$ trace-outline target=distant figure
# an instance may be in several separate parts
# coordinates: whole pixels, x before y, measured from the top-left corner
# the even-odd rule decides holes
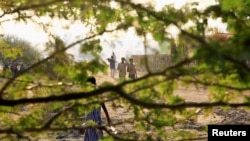
[[[15,60],[11,63],[10,67],[12,74],[12,76],[16,76],[18,72],[18,68],[17,67],[18,65],[16,60]]]
[[[6,77],[6,72],[9,68],[9,67],[7,63],[4,63],[2,73],[3,71],[3,76]]]
[[[118,65],[117,68],[119,74],[119,78],[121,79],[125,79],[126,77],[126,72],[127,62],[125,58],[123,57],[122,56],[121,61]]]
[[[3,72],[4,72],[9,68],[7,63],[4,63],[3,68]]]
[[[100,103],[100,107],[97,107],[92,110],[86,117],[86,122],[90,120],[95,122],[96,124],[100,126],[102,125],[101,112],[101,106],[102,108],[103,109],[109,125],[111,124],[111,121],[106,107],[104,103]],[[103,133],[101,129],[92,127],[89,127],[85,129],[84,134],[84,141],[97,141],[102,138],[103,138]],[[96,81],[95,77],[91,77],[87,79],[87,82],[89,82],[94,85],[95,88],[96,86]]]
[[[132,58],[128,60],[131,62],[127,65],[128,78],[129,77],[130,79],[134,79],[133,80],[137,78],[137,72],[134,64],[133,63],[133,59]]]
[[[113,56],[113,58],[115,61],[115,71],[114,71],[116,74],[117,63],[116,56],[114,52],[115,51],[113,51],[111,56]]]
[[[115,74],[115,63],[116,63],[113,56],[110,56],[112,57],[107,59],[110,65],[111,77],[114,78]]]
[[[20,73],[24,72],[22,71],[25,70],[24,64],[22,62],[20,65],[20,68],[18,72]]]
[[[112,52],[113,59],[116,61],[116,56],[114,52]]]

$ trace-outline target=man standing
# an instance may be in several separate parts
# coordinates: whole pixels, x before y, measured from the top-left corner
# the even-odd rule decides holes
[[[115,63],[116,63],[113,56],[110,56],[112,57],[107,59],[110,65],[111,77],[114,78],[115,72]]]
[[[133,59],[131,58],[130,60],[129,58],[130,64],[127,65],[127,69],[128,75],[129,78],[134,80],[135,79],[137,78],[137,74],[135,66],[133,63]]]
[[[12,75],[13,77],[17,75],[18,71],[18,67],[17,69],[18,64],[16,60],[15,60],[11,63],[10,70],[11,68]]]
[[[91,112],[90,110],[90,113],[88,113],[85,119],[85,123],[86,125],[89,121],[93,121],[97,126],[102,126],[101,108],[102,108],[104,112],[107,119],[107,122],[110,127],[111,123],[111,120],[107,109],[105,103],[101,102],[103,103],[100,103],[100,106],[93,108]],[[85,127],[84,134],[84,141],[97,141],[102,138],[104,137],[103,132],[101,128],[96,128],[89,126],[91,127]],[[96,81],[95,77],[91,77],[87,79],[87,82],[90,82],[95,88],[96,86]]]
[[[120,80],[121,79],[125,79],[126,77],[126,69],[127,65],[126,60],[123,56],[121,59],[121,61],[118,65],[117,67],[119,75]]]
[[[114,52],[112,52],[113,59],[116,61],[116,56]]]

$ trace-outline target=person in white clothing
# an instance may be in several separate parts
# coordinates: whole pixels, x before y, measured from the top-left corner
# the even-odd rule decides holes
[[[125,79],[126,77],[126,72],[127,62],[125,58],[123,57],[122,56],[121,61],[118,65],[117,68],[120,80],[121,79]]]

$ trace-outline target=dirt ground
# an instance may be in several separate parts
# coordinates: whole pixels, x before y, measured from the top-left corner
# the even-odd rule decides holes
[[[248,111],[242,108],[231,108],[227,111],[225,111],[221,108],[216,106],[211,114],[204,114],[204,110],[201,108],[197,109],[197,123],[192,122],[191,120],[186,123],[188,124],[182,125],[181,125],[183,129],[192,130],[199,130],[200,127],[203,127],[209,124],[249,124],[250,122],[250,110]],[[173,92],[175,94],[185,99],[186,102],[209,102],[209,92],[204,88],[189,87],[187,88],[179,88]],[[124,108],[112,109],[112,107],[110,111],[111,117],[112,119],[121,120],[125,118],[129,118],[131,117],[130,113],[126,112]],[[109,73],[107,75],[99,74],[97,77],[98,82],[101,83],[105,81],[116,83],[117,79],[110,78]],[[204,139],[199,139],[205,141],[207,136],[207,134],[203,132],[197,135],[201,138],[206,138]],[[235,101],[242,101],[242,97],[238,97]],[[144,73],[139,72],[138,75],[139,77],[143,75]],[[119,130],[123,131],[127,129],[122,129],[118,127],[118,131]],[[132,127],[125,127],[130,130],[134,128]],[[249,95],[250,93],[246,93]],[[115,77],[118,78],[118,76]]]
[[[205,115],[202,108],[198,109],[197,110],[197,121],[195,124],[192,120],[188,121],[187,121],[185,125],[180,125],[182,129],[191,130],[199,130],[199,128],[203,126],[203,127],[209,124],[245,124],[250,123],[250,112],[245,110],[242,108],[232,108],[226,112],[224,111],[220,108],[215,108],[212,114],[206,115],[208,114]],[[204,102],[209,101],[209,94],[207,90],[203,88],[198,89],[194,87],[190,88],[181,88],[174,91],[174,94],[178,95],[182,97],[188,102]],[[110,103],[107,103],[108,110],[110,114],[110,116],[113,122],[117,122],[125,120],[131,118],[132,115],[128,110],[121,106],[116,108],[111,107]],[[109,73],[107,74],[100,74],[96,75],[97,81],[97,85],[101,84],[102,82],[107,81],[114,83],[116,83],[118,79],[118,78],[117,74],[115,79],[110,77]],[[83,135],[75,133],[74,137],[73,133],[69,133],[66,137],[61,138],[57,137],[56,141],[78,141],[83,140]],[[116,126],[117,131],[120,132],[127,132],[125,131],[131,132],[133,131],[133,127],[130,123],[126,125],[121,127],[122,126]],[[197,135],[197,137],[201,138],[200,141],[206,141],[207,134],[204,132],[202,132]],[[139,73],[139,77],[144,74],[143,73]],[[42,140],[40,141],[44,141],[46,140]]]

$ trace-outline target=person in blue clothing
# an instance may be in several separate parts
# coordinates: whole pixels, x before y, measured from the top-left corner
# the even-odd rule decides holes
[[[114,78],[115,74],[115,67],[116,65],[115,64],[116,62],[113,55],[112,54],[111,58],[107,58],[107,59],[109,63],[111,75],[112,78]]]
[[[86,122],[90,120],[94,121],[97,125],[102,125],[101,114],[101,108],[102,108],[104,112],[107,119],[108,125],[111,125],[111,120],[106,107],[104,103],[100,103],[100,106],[96,108],[95,108],[89,113],[87,115],[85,121],[86,119]],[[84,132],[84,141],[97,141],[102,138],[103,138],[103,133],[101,129],[92,127],[87,127]],[[96,81],[95,77],[91,77],[87,79],[87,82],[89,82],[95,86],[96,86]]]

